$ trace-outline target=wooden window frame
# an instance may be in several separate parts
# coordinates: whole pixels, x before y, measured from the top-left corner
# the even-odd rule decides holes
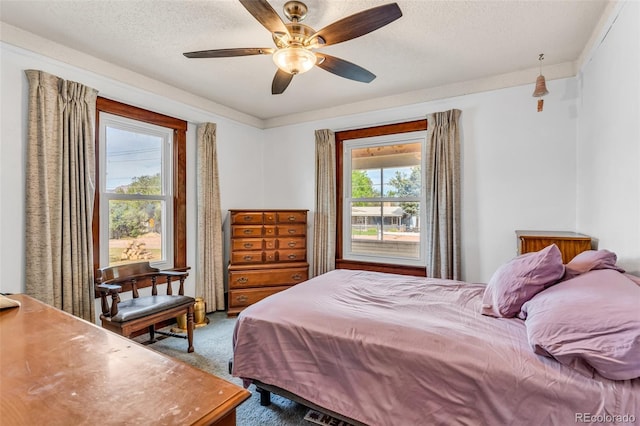
[[[94,274],[101,267],[100,262],[100,175],[99,146],[100,112],[121,116],[127,118],[168,128],[173,129],[173,216],[174,223],[173,230],[173,242],[174,248],[173,269],[180,271],[188,270],[187,262],[186,243],[187,234],[186,223],[186,140],[187,122],[182,120],[101,97],[98,97],[96,107],[96,131],[95,144],[96,184],[92,227],[93,239],[93,252]],[[139,282],[137,287],[146,287],[152,284],[148,282]],[[127,292],[130,288],[123,288]]]
[[[343,235],[342,231],[343,219],[343,181],[342,177],[344,164],[343,157],[343,141],[348,140],[413,132],[427,130],[427,119],[406,122],[335,132],[336,168],[336,254],[335,264],[337,269],[356,269],[381,272],[387,272],[405,275],[420,276],[426,276],[426,268],[421,266],[402,265],[359,261],[343,259]]]

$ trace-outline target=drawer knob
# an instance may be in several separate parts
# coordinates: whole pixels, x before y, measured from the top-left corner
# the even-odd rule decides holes
[[[249,261],[253,259],[253,256],[249,255],[245,255],[243,258],[244,260]]]
[[[297,273],[297,274],[292,275],[292,279],[297,280],[298,280],[302,279],[302,275]]]
[[[288,232],[290,234],[295,234],[296,232],[296,230],[294,229],[289,229]]]
[[[237,296],[236,299],[237,302],[242,303],[246,302],[248,300],[248,296],[244,295],[240,295],[242,296]]]
[[[288,246],[294,248],[292,247],[296,247],[297,243],[295,242],[290,242],[289,241]]]
[[[297,256],[294,254],[289,254],[288,257],[290,259],[296,259]]]
[[[252,221],[253,219],[253,217],[248,215],[246,215],[245,217],[244,215],[244,220],[247,221]]]
[[[244,248],[251,248],[253,247],[253,243],[245,243],[244,246]]]
[[[235,280],[237,281],[235,282],[243,284],[248,282],[249,281],[248,278],[244,277],[241,277]]]
[[[244,234],[252,234],[253,232],[253,230],[251,229],[246,229],[242,232],[244,232]]]
[[[295,221],[296,219],[296,217],[294,216],[289,216],[288,219],[290,221]]]

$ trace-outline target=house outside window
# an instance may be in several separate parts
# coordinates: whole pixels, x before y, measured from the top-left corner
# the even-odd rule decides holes
[[[149,261],[155,268],[183,270],[187,269],[186,260],[186,122],[181,120],[100,97],[97,101],[96,152],[96,197],[93,223],[94,269],[120,264]]]
[[[423,181],[422,177],[424,152],[426,144],[426,132],[413,132],[407,133],[347,140],[343,144],[343,230],[343,259],[379,263],[419,266],[425,265],[424,234]]]

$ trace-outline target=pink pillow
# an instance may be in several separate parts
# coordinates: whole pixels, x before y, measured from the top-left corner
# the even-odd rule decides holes
[[[526,316],[525,324],[529,343],[536,354],[549,356],[589,377],[593,377],[594,370],[604,377],[614,380],[625,380],[640,377],[640,287],[622,273],[609,269],[589,271],[571,280],[564,281],[543,291],[522,306],[522,315]]]
[[[616,266],[617,257],[615,253],[604,249],[602,250],[588,250],[580,253],[573,258],[569,263],[565,265],[565,274],[562,279],[564,281],[575,277],[592,270],[605,269],[613,269],[623,273],[624,270]]]
[[[537,252],[526,253],[513,259],[496,270],[486,287],[483,298],[482,314],[497,317],[513,317],[518,314],[523,304],[541,291],[557,282],[563,276],[564,268],[560,251],[556,245],[553,244]]]

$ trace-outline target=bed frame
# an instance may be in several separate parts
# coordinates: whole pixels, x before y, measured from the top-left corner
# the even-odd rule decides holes
[[[257,391],[260,395],[260,405],[265,407],[271,405],[271,393],[275,394],[300,404],[317,411],[355,426],[367,426],[367,425],[325,408],[313,403],[286,390],[276,386],[264,383],[258,380],[253,379],[249,379],[255,386]],[[233,359],[230,359],[228,364],[229,374],[232,374]]]

